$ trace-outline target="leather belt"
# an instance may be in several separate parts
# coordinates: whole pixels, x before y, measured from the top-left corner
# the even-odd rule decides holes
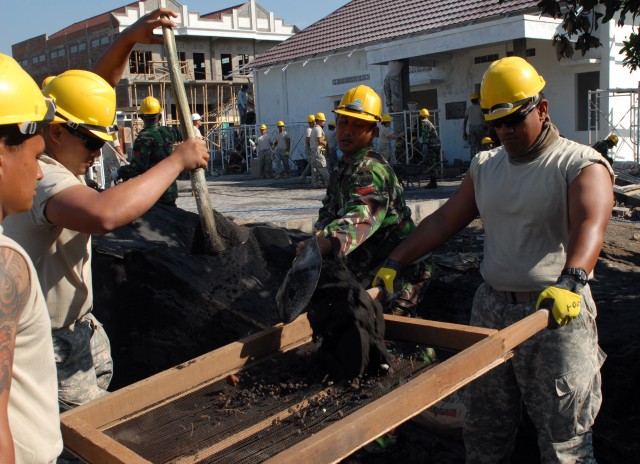
[[[494,289],[493,287],[489,286],[492,291],[501,298],[511,304],[526,303],[536,301],[541,292],[518,292],[502,291]]]

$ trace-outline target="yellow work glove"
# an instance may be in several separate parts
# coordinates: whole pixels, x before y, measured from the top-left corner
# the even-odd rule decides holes
[[[400,279],[396,279],[398,272],[402,267],[400,263],[391,259],[387,259],[383,264],[376,274],[372,282],[372,287],[380,286],[384,289],[386,294],[389,295],[401,291],[401,284]]]
[[[561,275],[555,284],[542,291],[537,300],[536,309],[546,309],[550,310],[551,316],[558,326],[565,326],[579,315],[582,296],[583,287],[586,282],[586,274],[581,270],[585,278],[578,278],[571,275]]]
[[[289,151],[285,151],[285,156],[287,157],[291,156],[290,155]]]

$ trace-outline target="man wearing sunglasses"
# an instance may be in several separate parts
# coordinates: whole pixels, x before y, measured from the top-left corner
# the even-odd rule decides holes
[[[100,323],[92,316],[91,234],[103,234],[129,223],[150,209],[161,195],[181,172],[207,166],[208,153],[202,139],[191,138],[182,143],[170,156],[137,178],[100,192],[85,186],[84,174],[98,156],[104,143],[115,139],[117,132],[115,124],[116,104],[114,86],[119,80],[135,42],[158,43],[159,39],[153,35],[153,30],[161,25],[176,26],[169,18],[177,15],[167,9],[159,9],[143,17],[119,35],[96,68],[101,75],[87,71],[73,70],[62,73],[49,82],[42,93],[56,102],[55,120],[44,129],[45,151],[40,160],[43,177],[36,190],[34,205],[28,213],[15,216],[5,227],[6,233],[20,243],[33,259],[48,307],[53,333],[53,344],[58,373],[59,408],[65,410],[90,401],[106,394],[112,373],[109,341]]]
[[[591,428],[601,404],[600,367],[605,357],[599,347],[595,321],[596,309],[587,281],[595,266],[613,204],[613,172],[597,151],[587,146],[562,138],[549,116],[549,103],[541,94],[546,82],[531,65],[520,57],[507,57],[492,63],[482,78],[480,101],[486,120],[494,129],[503,147],[476,155],[458,191],[437,211],[423,220],[413,233],[390,254],[390,262],[377,273],[381,279],[393,280],[395,270],[439,246],[480,215],[485,229],[484,257],[480,269],[485,282],[476,291],[471,316],[471,325],[503,329],[541,308],[550,310],[550,326],[520,345],[509,362],[495,368],[466,387],[467,415],[464,426],[464,439],[468,463],[489,462],[509,462],[523,402],[536,428],[542,462],[594,462]]]
[[[62,450],[62,442],[58,412],[56,374],[49,316],[36,271],[28,254],[15,241],[4,235],[0,225],[0,281],[3,290],[0,305],[0,403],[0,462],[54,462]],[[32,205],[37,182],[43,176],[38,160],[45,146],[38,129],[53,119],[54,106],[52,101],[44,98],[38,86],[13,58],[0,54],[0,176],[0,224],[8,217],[28,211]]]

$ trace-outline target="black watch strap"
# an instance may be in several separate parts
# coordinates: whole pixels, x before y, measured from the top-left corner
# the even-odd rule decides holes
[[[588,280],[588,277],[584,269],[580,268],[566,268],[561,272],[561,276],[568,276],[573,278],[577,281],[582,285],[585,286]]]

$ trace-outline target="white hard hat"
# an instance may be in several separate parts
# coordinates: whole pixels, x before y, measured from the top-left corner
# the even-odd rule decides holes
[[[192,121],[196,121],[201,120],[201,118],[200,114],[196,113],[194,113],[190,116],[192,117]]]

